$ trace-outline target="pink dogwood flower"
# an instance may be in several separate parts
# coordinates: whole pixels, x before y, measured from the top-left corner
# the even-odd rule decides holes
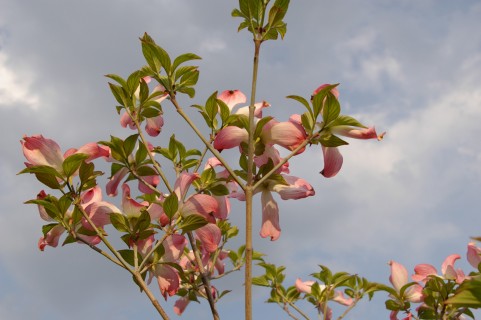
[[[59,173],[63,172],[62,164],[67,157],[73,154],[80,153],[85,154],[89,156],[86,161],[88,162],[100,157],[108,157],[108,150],[102,146],[100,146],[95,143],[88,143],[78,149],[69,149],[63,155],[59,146],[54,140],[45,138],[41,135],[34,135],[32,136],[24,136],[21,142],[24,155],[28,161],[25,163],[27,167],[34,166],[48,166],[56,169]]]
[[[226,90],[219,94],[217,98],[225,103],[228,107],[231,113],[236,105],[246,103],[247,99],[244,93],[239,90]],[[253,104],[255,108],[254,111],[254,115],[257,119],[262,117],[262,109],[270,106],[270,104],[264,101]],[[245,106],[238,109],[234,114],[243,115],[248,116],[249,112],[249,106]]]
[[[178,290],[180,285],[180,281],[178,273],[176,269],[165,263],[178,263],[182,255],[187,242],[184,236],[177,234],[173,234],[165,239],[162,245],[163,245],[165,252],[157,264],[153,265],[151,270],[149,270],[149,277],[147,283],[150,284],[153,278],[156,278],[161,293],[167,301],[168,296],[174,295]],[[150,237],[137,243],[140,249],[139,253],[144,257],[150,250],[154,242],[154,237],[150,235]]]
[[[467,250],[467,259],[470,264],[476,269],[478,269],[478,267],[481,262],[481,250],[479,247],[478,248],[474,242],[470,242],[468,245]]]
[[[297,290],[302,293],[311,294],[312,288],[311,288],[315,281],[303,281],[299,278],[297,278],[295,284]],[[349,306],[353,303],[353,299],[349,297],[349,298],[344,297],[344,293],[338,290],[334,290],[334,296],[332,300],[342,305]],[[330,307],[324,308],[324,303],[318,302],[317,308],[320,313],[324,314],[324,310],[327,309],[327,312],[324,319],[328,320],[332,319],[333,313],[332,309]],[[319,285],[321,292],[329,288],[325,285]]]
[[[460,259],[460,255],[454,254],[447,257],[443,263],[441,269],[442,274],[441,277],[447,280],[455,280],[458,284],[464,281],[466,277],[463,271],[460,269],[455,270],[454,265],[456,260]],[[429,275],[439,276],[435,267],[429,264],[419,264],[414,267],[415,274],[411,277],[415,281],[421,281],[426,282]]]
[[[405,286],[405,285],[409,283],[408,273],[405,267],[401,264],[391,260],[389,263],[391,270],[391,274],[389,280],[397,292],[400,292],[401,288]],[[419,284],[414,284],[404,291],[404,296],[408,301],[417,303],[423,301],[422,288]]]

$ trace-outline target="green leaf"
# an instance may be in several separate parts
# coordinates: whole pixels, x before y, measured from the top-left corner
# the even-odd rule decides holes
[[[266,116],[257,122],[254,135],[254,140],[262,134],[262,130],[265,125],[274,118],[270,116]]]
[[[90,162],[88,163],[86,162],[82,162],[79,168],[79,178],[82,184],[85,184],[94,174],[94,164]]]
[[[449,304],[459,307],[477,308],[481,308],[481,276],[479,275],[466,280],[459,286],[454,295],[444,303]]]
[[[119,253],[126,262],[133,266],[135,265],[134,256],[134,250],[124,249],[122,250],[118,250]],[[141,261],[141,257],[138,253],[138,260],[139,262]]]
[[[186,61],[197,60],[202,58],[192,53],[186,53],[177,57],[174,61],[172,67],[173,70],[177,69],[178,66]]]
[[[179,86],[182,87],[189,87],[194,86],[198,81],[200,72],[197,69],[192,71],[187,72],[180,77]]]
[[[146,33],[144,33],[144,37],[141,40],[142,52],[146,61],[153,72],[157,73],[159,72],[161,67],[161,63],[157,56],[155,52],[154,47],[155,42],[153,42],[152,38]]]
[[[307,110],[311,115],[312,113],[312,111],[310,105],[307,100],[300,96],[294,95],[290,95],[286,97],[286,98],[295,100],[299,102],[304,105]]]
[[[330,92],[329,92],[326,97],[322,111],[322,115],[324,123],[327,125],[332,121],[336,120],[340,114],[340,109],[341,111],[340,105],[336,97]]]
[[[325,147],[336,147],[344,145],[348,145],[349,144],[345,141],[334,135],[330,134],[326,134],[322,136],[321,136],[319,140],[320,143]]]
[[[58,223],[50,223],[52,224],[43,225],[42,228],[42,232],[44,236],[46,236],[48,232],[56,226],[60,224]]]
[[[213,126],[213,121],[215,118],[219,110],[219,108],[217,102],[217,91],[216,91],[207,99],[205,107],[206,112],[211,122],[209,126],[212,128]]]
[[[104,76],[114,80],[115,81],[123,87],[126,87],[127,85],[126,81],[121,77],[115,74],[108,74]]]
[[[141,214],[137,220],[133,230],[137,233],[138,232],[142,232],[149,228],[151,220],[150,216],[147,210],[142,210]]]
[[[127,157],[132,153],[135,148],[139,134],[134,134],[128,137],[127,137],[123,143],[123,147],[125,154]]]
[[[79,168],[82,163],[83,162],[90,157],[89,156],[89,155],[81,153],[75,153],[66,158],[62,164],[62,168],[64,173],[68,177],[72,176]]]
[[[176,194],[177,193],[172,193],[164,200],[163,204],[163,208],[165,213],[169,218],[170,219],[172,219],[178,209],[178,204],[179,200]]]
[[[285,15],[287,11],[289,4],[289,0],[276,0],[274,4],[271,8],[269,12],[269,16],[268,21],[270,26],[274,26],[281,22]]]
[[[135,162],[138,164],[145,160],[148,154],[148,152],[144,144],[143,143],[139,143],[139,147],[137,151],[136,150],[135,158]]]
[[[314,120],[310,112],[306,112],[301,115],[301,122],[307,133],[312,133],[312,132],[314,128]]]
[[[153,176],[157,175],[157,172],[151,167],[147,165],[144,166],[142,166],[135,169],[136,173],[140,176]]]
[[[115,229],[119,231],[120,232],[130,232],[129,222],[125,216],[119,213],[110,213],[110,220]]]
[[[355,127],[366,128],[368,128],[359,122],[359,121],[352,117],[345,115],[339,115],[336,119],[329,124],[328,127],[333,128],[331,127],[340,126],[350,126]]]
[[[126,96],[126,94],[123,88],[117,85],[113,84],[109,82],[109,86],[114,97],[119,104],[123,106],[128,106],[129,104],[129,100]]]
[[[128,77],[127,82],[127,87],[130,96],[133,96],[140,84],[140,71],[135,71]]]
[[[208,222],[205,218],[199,215],[195,214],[192,214],[188,216],[183,218],[181,222],[178,224],[178,228],[183,230],[184,233],[189,231],[193,231],[206,225]]]
[[[267,280],[265,276],[261,276],[257,277],[253,277],[252,280],[252,284],[256,286],[259,286],[270,287],[269,281]]]
[[[228,188],[223,184],[216,184],[212,186],[209,186],[208,191],[209,191],[215,196],[224,196],[229,194],[230,192]]]

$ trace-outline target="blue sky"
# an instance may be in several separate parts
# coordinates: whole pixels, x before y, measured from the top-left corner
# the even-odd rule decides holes
[[[340,83],[340,100],[344,113],[356,116],[366,124],[388,132],[384,141],[354,141],[341,149],[345,165],[334,179],[325,179],[317,173],[322,169],[322,151],[314,147],[291,163],[292,174],[308,179],[317,192],[314,198],[280,203],[282,235],[276,243],[255,237],[255,248],[268,254],[268,261],[287,266],[287,281],[293,284],[297,276],[307,280],[321,263],[335,270],[361,274],[373,281],[388,282],[389,270],[387,262],[392,259],[402,263],[410,270],[418,263],[430,263],[439,268],[446,255],[460,253],[464,260],[456,264],[468,273],[471,267],[464,261],[468,237],[481,235],[481,144],[478,138],[481,134],[481,5],[480,1],[386,0],[346,1],[293,1],[287,17],[288,32],[284,41],[266,43],[261,51],[258,100],[267,100],[272,105],[268,113],[284,121],[290,114],[303,112],[302,106],[283,98],[291,93],[307,97],[321,83]],[[229,16],[237,1],[216,0],[200,1],[190,0],[112,1],[30,1],[0,0],[0,112],[2,123],[0,174],[0,319],[149,319],[155,316],[148,302],[130,282],[128,275],[79,244],[39,252],[36,245],[41,233],[42,222],[33,206],[22,205],[23,201],[35,197],[41,187],[28,176],[15,176],[24,166],[19,141],[23,135],[41,134],[58,141],[64,150],[88,142],[108,139],[109,134],[124,137],[132,133],[120,127],[104,74],[115,73],[124,76],[143,65],[138,37],[147,32],[172,55],[193,52],[203,57],[199,63],[201,74],[194,101],[184,99],[183,104],[203,103],[212,92],[238,88],[249,93],[252,52],[252,42],[246,33],[236,33],[238,21]],[[241,273],[218,284],[218,288],[234,290],[220,304],[220,316],[225,319],[242,319],[242,284]],[[264,304],[269,292],[260,289],[255,292],[255,319],[282,319],[287,318],[276,306]],[[384,295],[369,304],[363,304],[348,319],[386,319],[389,313],[383,309]],[[179,130],[180,121],[166,119],[166,127],[155,143],[164,144],[174,127],[177,136],[192,137],[187,131]],[[189,306],[184,318],[208,319],[207,304]],[[241,206],[236,206],[230,217],[235,224],[243,222]],[[170,299],[166,308],[171,313]]]

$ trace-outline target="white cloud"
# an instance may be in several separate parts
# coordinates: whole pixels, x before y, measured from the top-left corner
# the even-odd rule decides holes
[[[20,70],[14,71],[8,64],[8,56],[4,53],[0,51],[0,107],[11,108],[18,104],[25,105],[34,110],[38,109],[39,103],[39,98],[30,87],[31,79],[32,75],[24,70]]]

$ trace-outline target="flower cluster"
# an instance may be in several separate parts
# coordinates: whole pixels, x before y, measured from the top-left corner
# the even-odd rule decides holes
[[[440,274],[435,267],[429,264],[419,264],[414,267],[414,273],[409,281],[408,270],[401,264],[394,261],[389,262],[391,274],[389,279],[393,287],[390,291],[390,299],[386,301],[386,305],[391,311],[390,320],[396,320],[399,312],[403,311],[407,316],[402,320],[410,320],[413,316],[413,311],[411,308],[411,303],[420,303],[416,310],[418,319],[465,319],[464,314],[470,315],[470,310],[456,303],[452,303],[452,299],[455,294],[459,292],[463,284],[469,282],[473,276],[467,275],[459,268],[455,268],[454,263],[462,257],[457,254],[452,254],[447,257],[442,264]],[[480,254],[481,250],[472,242],[468,244],[467,253],[467,260],[477,271],[481,261]]]

